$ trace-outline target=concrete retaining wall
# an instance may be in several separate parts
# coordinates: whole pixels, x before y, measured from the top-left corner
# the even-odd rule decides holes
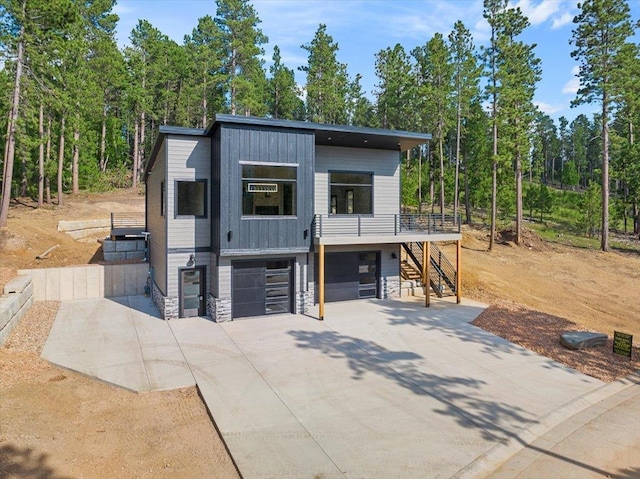
[[[66,233],[74,239],[79,239],[96,234],[101,233],[109,234],[111,223],[109,218],[104,219],[85,220],[77,221],[71,221],[61,220],[58,224],[58,230]]]
[[[30,274],[33,282],[33,300],[37,301],[44,300],[63,300],[85,299],[134,295],[141,295],[145,293],[149,265],[145,262],[135,264],[103,265],[88,265],[69,267],[26,270],[21,270],[18,274]]]
[[[31,276],[27,274],[21,274],[13,279],[5,285],[3,294],[0,297],[0,346],[4,343],[11,331],[30,307],[33,302],[33,285]]]

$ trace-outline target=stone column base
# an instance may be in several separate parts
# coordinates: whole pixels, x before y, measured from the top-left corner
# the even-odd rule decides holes
[[[221,299],[217,298],[210,294],[208,294],[207,299],[207,313],[209,314],[213,321],[220,322],[227,322],[232,320],[231,311],[231,300],[227,299]]]
[[[179,317],[179,305],[178,298],[171,298],[165,297],[154,282],[152,284],[152,299],[164,320],[175,319]]]

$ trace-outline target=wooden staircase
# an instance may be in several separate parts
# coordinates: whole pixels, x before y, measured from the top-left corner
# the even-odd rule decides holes
[[[429,287],[439,297],[456,295],[456,280],[457,273],[442,251],[436,245],[432,243],[430,249]],[[423,257],[422,248],[419,243],[404,243],[403,247],[406,257],[401,263],[401,276],[403,280],[410,281],[419,281],[422,287],[422,265]]]

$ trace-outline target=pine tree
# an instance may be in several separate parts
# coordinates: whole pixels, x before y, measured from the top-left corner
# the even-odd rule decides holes
[[[198,19],[198,24],[190,36],[186,36],[184,42],[188,64],[187,68],[188,72],[184,80],[184,94],[178,115],[178,123],[206,128],[216,112],[222,110],[224,101],[219,84],[225,80],[221,72],[222,66],[222,34],[219,27],[211,16],[207,15]]]
[[[454,30],[448,35],[451,59],[454,68],[453,77],[453,90],[455,99],[456,117],[456,136],[454,194],[454,216],[458,216],[459,184],[459,174],[461,161],[463,126],[470,114],[471,104],[479,95],[479,82],[481,74],[481,68],[478,64],[472,37],[470,32],[461,21],[457,21],[454,26]]]
[[[301,47],[308,52],[307,65],[298,68],[306,73],[306,103],[307,119],[314,122],[334,124],[346,123],[347,110],[346,106],[348,85],[349,81],[345,64],[340,63],[337,59],[338,45],[326,31],[326,25],[320,24],[311,42]]]
[[[273,64],[270,68],[271,77],[268,82],[268,96],[267,101],[270,115],[274,118],[291,119],[302,119],[304,105],[299,96],[299,90],[296,84],[294,71],[283,65],[279,47],[275,45],[273,56]]]
[[[421,108],[422,114],[429,119],[427,123],[433,134],[434,140],[437,144],[437,150],[439,163],[440,213],[444,214],[445,191],[444,172],[445,158],[444,144],[445,136],[452,122],[452,83],[454,70],[453,66],[449,61],[449,49],[442,34],[437,33],[426,44],[413,50],[412,55],[416,60],[417,88],[418,96],[424,100]]]
[[[533,104],[533,97],[537,83],[541,77],[540,61],[534,54],[535,45],[528,45],[516,39],[530,24],[519,8],[505,10],[501,15],[502,30],[497,42],[499,50],[497,75],[500,83],[500,93],[498,99],[499,114],[503,131],[500,137],[506,155],[510,155],[515,172],[516,227],[515,232],[515,244],[521,244],[523,216],[522,187],[522,168],[523,158],[528,155],[530,148],[529,138],[531,125],[535,117],[536,108]]]
[[[417,127],[417,125],[411,125],[409,120],[413,117],[410,113],[415,97],[415,82],[411,72],[412,68],[410,58],[400,44],[396,44],[393,48],[388,48],[377,53],[375,67],[379,83],[376,85],[377,89],[374,93],[377,99],[377,106],[378,120],[382,128],[407,130]]]
[[[486,89],[486,94],[490,97],[491,105],[492,143],[492,180],[491,209],[489,251],[493,249],[496,230],[497,202],[498,188],[498,165],[499,161],[498,152],[498,111],[499,81],[497,73],[498,71],[499,49],[498,42],[502,27],[501,20],[507,7],[507,0],[484,0],[484,7],[483,16],[489,24],[491,29],[491,38],[489,47],[483,49],[483,58],[485,65],[488,82]]]
[[[625,0],[586,0],[579,5],[580,13],[572,20],[577,27],[573,30],[572,43],[575,47],[570,55],[579,61],[579,76],[581,84],[572,105],[599,102],[601,106],[602,148],[602,205],[601,250],[609,252],[609,132],[611,107],[617,102],[615,69],[619,67],[619,55],[627,40],[633,33],[628,4]]]
[[[217,10],[215,21],[221,33],[222,54],[224,59],[222,71],[229,98],[229,111],[234,115],[240,112],[247,115],[251,114],[259,116],[266,112],[265,101],[266,79],[261,58],[264,53],[263,44],[267,43],[268,39],[257,26],[261,22],[253,6],[246,0],[216,0]]]

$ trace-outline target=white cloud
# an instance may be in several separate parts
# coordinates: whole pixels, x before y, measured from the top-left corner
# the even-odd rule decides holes
[[[568,12],[564,12],[563,14],[558,17],[553,18],[552,27],[554,29],[560,28],[567,24],[572,23],[573,19],[575,15],[572,14]]]
[[[578,77],[579,72],[579,68],[577,65],[572,68],[571,73],[573,76],[564,86],[561,93],[568,94],[576,94],[580,86],[580,81]]]
[[[577,12],[577,6],[575,1],[569,0],[512,0],[510,6],[520,8],[525,16],[527,16],[531,24],[535,26],[540,25],[546,22],[551,22],[551,29],[558,29],[572,22],[574,17]]]
[[[525,16],[527,16],[532,25],[537,25],[546,21],[555,13],[559,10],[560,4],[559,0],[543,0],[540,4],[534,5],[531,0],[520,0],[512,6],[519,7]]]
[[[551,115],[558,112],[562,111],[566,109],[566,105],[554,105],[541,101],[534,101],[534,103],[538,108],[541,111],[546,114]]]

